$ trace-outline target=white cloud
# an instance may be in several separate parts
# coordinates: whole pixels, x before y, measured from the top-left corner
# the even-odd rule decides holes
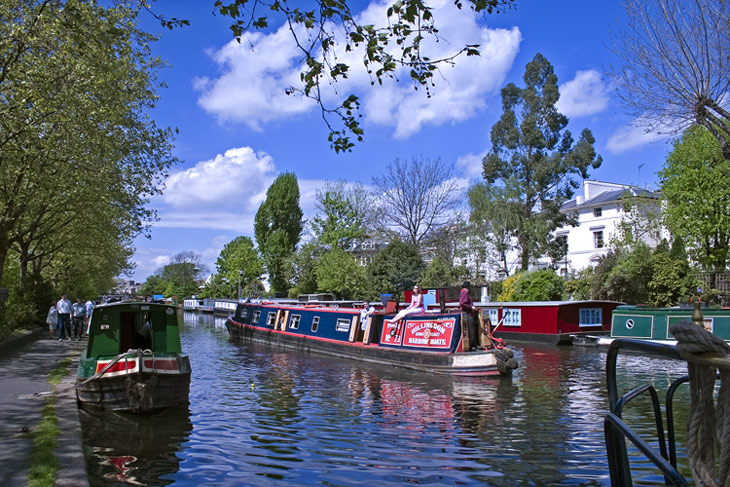
[[[560,98],[556,105],[559,111],[570,118],[591,115],[604,111],[608,107],[609,99],[608,95],[609,91],[609,87],[604,83],[599,72],[594,70],[587,71],[577,71],[575,78],[559,86],[560,94]]]
[[[265,196],[265,192],[276,175],[272,158],[264,152],[255,152],[250,146],[230,149],[210,160],[199,162],[195,166],[170,175],[166,182],[166,187],[162,200],[172,208],[183,210],[220,209],[250,210],[257,208]]]
[[[422,44],[423,55],[436,59],[449,57],[466,44],[480,44],[480,56],[460,56],[454,66],[444,64],[434,77],[435,87],[430,88],[430,98],[422,87],[415,91],[410,81],[409,68],[399,67],[396,73],[397,81],[385,79],[383,86],[371,86],[373,80],[362,65],[363,49],[337,53],[337,62],[345,62],[351,66],[350,76],[335,88],[323,83],[323,96],[329,103],[344,94],[354,93],[360,96],[365,122],[395,127],[394,137],[406,137],[418,132],[425,124],[438,125],[467,119],[484,107],[486,96],[501,86],[518,52],[521,34],[517,27],[510,29],[490,29],[477,24],[477,15],[467,9],[458,10],[451,1],[434,0],[430,2],[439,30],[439,40],[427,37]],[[238,121],[258,130],[263,123],[310,111],[313,106],[311,101],[286,95],[285,90],[290,86],[302,87],[299,78],[301,56],[287,28],[283,25],[276,32],[266,35],[259,33],[246,36],[239,45],[233,40],[212,56],[223,73],[215,79],[203,78],[197,80],[195,87],[202,92],[199,102],[206,110],[217,115],[220,121]],[[362,24],[384,25],[387,21],[386,11],[391,2],[374,1],[356,19]],[[394,51],[395,58],[400,58],[400,53]]]
[[[643,120],[638,119],[630,125],[622,127],[615,131],[610,137],[606,145],[606,149],[613,154],[619,154],[641,146],[666,139],[670,135],[670,131],[664,130],[657,128],[653,129]]]
[[[471,153],[458,157],[456,163],[456,167],[460,169],[464,177],[470,179],[479,178],[482,176],[483,168],[483,164],[482,162],[488,151],[486,149],[478,154]]]

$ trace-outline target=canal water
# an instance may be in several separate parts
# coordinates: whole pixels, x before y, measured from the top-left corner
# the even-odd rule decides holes
[[[581,485],[597,486],[610,485],[603,433],[603,420],[608,404],[605,386],[605,352],[591,347],[514,346],[520,366],[511,377],[487,379],[441,377],[327,357],[286,351],[260,345],[230,343],[223,318],[181,312],[183,349],[190,355],[193,372],[189,407],[145,417],[81,410],[82,439],[91,486],[157,485],[196,486],[300,486],[475,485],[504,486]],[[619,384],[627,388],[650,381],[662,392],[684,369],[678,364],[636,356],[619,356]],[[626,409],[624,419],[649,439],[654,437],[649,402],[642,400]],[[632,461],[636,485],[663,485],[663,479],[639,457]],[[688,391],[680,390],[677,403],[687,403]],[[677,412],[679,422],[687,416],[682,405]]]

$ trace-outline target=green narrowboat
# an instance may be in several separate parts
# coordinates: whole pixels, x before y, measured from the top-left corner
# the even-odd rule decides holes
[[[147,413],[166,408],[188,404],[191,369],[189,357],[182,352],[175,306],[163,304],[138,302],[123,302],[96,306],[93,310],[89,327],[88,344],[80,359],[77,377],[77,399],[81,407],[91,406],[117,411],[137,413]]]
[[[608,345],[616,338],[627,338],[645,340],[672,345],[676,345],[676,341],[669,330],[671,326],[682,321],[691,321],[693,311],[692,307],[653,308],[644,306],[622,305],[613,310],[610,336],[598,338],[598,345]],[[726,341],[730,341],[730,309],[724,308],[703,308],[702,310],[704,328]]]

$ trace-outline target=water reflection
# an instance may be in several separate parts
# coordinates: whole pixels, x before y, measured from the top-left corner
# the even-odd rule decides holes
[[[94,485],[142,484],[147,485],[320,485],[335,486],[423,484],[512,486],[533,485],[609,485],[602,424],[607,406],[604,375],[605,353],[592,349],[524,346],[516,349],[521,366],[511,378],[451,378],[252,344],[231,344],[224,326],[225,317],[184,312],[182,346],[190,354],[193,370],[189,418],[159,417],[129,425],[127,416],[120,424],[104,420],[94,437],[85,432],[84,441],[89,453],[88,468]],[[680,370],[665,372],[666,366],[637,356],[620,360],[620,383],[633,388],[638,380],[654,382],[662,390]],[[626,419],[638,425],[651,414],[634,406],[626,410]],[[657,483],[651,467],[634,459],[643,483]],[[128,435],[135,431],[149,435],[126,440],[118,447],[107,446],[111,437]],[[154,448],[160,437],[178,440],[162,442],[168,450]],[[651,437],[651,428],[638,429]]]
[[[140,416],[93,409],[79,409],[82,438],[89,476],[90,486],[141,485],[169,485],[175,483],[174,475],[179,469],[181,449],[193,428],[188,407],[171,409],[151,416]]]

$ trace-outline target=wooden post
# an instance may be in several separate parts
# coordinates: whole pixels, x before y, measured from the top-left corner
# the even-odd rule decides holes
[[[359,329],[360,319],[359,315],[355,315],[357,316],[353,316],[350,327],[349,342],[353,342],[356,340],[357,334]]]
[[[461,312],[461,320],[462,342],[464,351],[469,351],[471,347],[470,344],[468,330],[468,321],[469,317],[468,317],[467,313]]]
[[[480,340],[481,344],[484,349],[491,348],[496,348],[491,338],[491,330],[490,321],[488,317],[485,324],[483,315],[481,311],[479,312],[480,332]]]
[[[373,318],[372,316],[368,316],[366,320],[366,325],[364,333],[363,342],[366,345],[370,343],[371,329]]]

